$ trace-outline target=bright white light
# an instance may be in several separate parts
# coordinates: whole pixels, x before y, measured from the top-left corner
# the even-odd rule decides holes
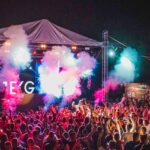
[[[81,75],[85,78],[86,78],[90,76],[91,74],[92,76],[92,70],[87,70]]]
[[[115,52],[112,50],[109,51],[109,56],[111,57],[115,56]]]
[[[72,79],[64,85],[64,91],[63,91],[65,96],[68,96],[74,94],[76,89],[76,84],[77,86],[78,80],[76,79]]]
[[[13,64],[20,69],[21,67],[21,69],[27,67],[31,61],[31,56],[29,50],[26,48],[18,48],[12,52],[12,56]]]
[[[10,47],[11,46],[11,42],[9,41],[7,41],[3,44],[7,47]]]
[[[48,72],[48,70],[47,69],[42,67],[41,65],[39,68],[40,76],[39,81],[40,79],[41,87],[41,93],[44,93],[55,96],[59,98],[62,94],[62,91],[60,87],[61,87],[60,78],[58,72],[54,71],[52,72]]]
[[[67,66],[75,66],[77,64],[77,60],[75,59],[73,55],[69,55],[65,58],[64,59],[64,64]]]
[[[30,66],[29,69],[32,70],[32,66]]]
[[[44,71],[42,66],[40,66],[38,67],[38,71],[41,75],[43,72]]]
[[[64,99],[72,99],[72,98],[80,95],[81,93],[79,80],[84,76],[88,76],[92,74],[92,71],[96,63],[96,62],[95,58],[90,56],[89,54],[85,52],[80,53],[79,57],[75,57],[75,54],[69,49],[65,47],[53,47],[51,51],[46,52],[44,58],[43,56],[43,61],[41,66],[40,66],[38,70],[40,77],[39,77],[41,92],[46,94],[50,96],[59,98],[60,96],[64,96]]]

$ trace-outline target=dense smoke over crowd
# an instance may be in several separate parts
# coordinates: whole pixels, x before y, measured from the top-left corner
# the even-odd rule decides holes
[[[31,61],[31,56],[30,51],[28,48],[28,41],[27,36],[24,31],[22,26],[11,26],[4,32],[4,36],[5,36],[7,40],[3,43],[2,47],[0,47],[0,59],[3,66],[3,67],[0,73],[0,85],[2,85],[2,83],[5,87],[5,93],[3,106],[8,109],[15,110],[17,105],[21,102],[22,96],[23,96],[20,89],[20,83],[19,72],[29,66],[29,65]],[[10,85],[8,84],[13,83],[14,91],[13,93],[11,92]]]
[[[133,82],[137,76],[137,72],[138,66],[137,64],[138,56],[137,50],[130,47],[126,48],[124,48],[118,60],[115,65],[113,70],[111,72],[110,70],[109,76],[107,81],[105,81],[105,88],[99,89],[97,91],[96,90],[94,95],[95,97],[95,104],[97,104],[102,101],[104,100],[104,95],[108,93],[110,89],[115,90],[119,84],[124,83],[126,83]]]
[[[41,93],[45,93],[47,94],[45,102],[46,102],[46,105],[50,103],[49,101],[56,97],[57,98],[63,97],[64,102],[65,101],[69,101],[76,98],[81,95],[81,90],[80,79],[82,78],[86,78],[92,75],[93,70],[95,67],[96,63],[96,59],[85,52],[81,52],[77,54],[77,56],[68,48],[64,46],[60,47],[57,46],[53,47],[51,51],[46,52],[43,59],[43,63],[39,66],[39,70],[40,78],[39,78],[41,85]]]

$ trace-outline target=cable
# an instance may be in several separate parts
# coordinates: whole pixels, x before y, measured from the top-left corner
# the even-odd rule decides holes
[[[149,61],[150,61],[150,57],[148,56],[140,56]]]
[[[129,47],[127,45],[121,42],[114,38],[110,36],[109,37],[109,38],[116,42],[125,47]],[[145,58],[145,59],[150,61],[150,56],[140,56],[144,58]]]
[[[121,42],[114,38],[110,36],[108,37],[121,45],[125,47],[129,47],[127,45]]]

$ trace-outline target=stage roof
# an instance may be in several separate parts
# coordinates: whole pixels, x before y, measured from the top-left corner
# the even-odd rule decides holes
[[[102,43],[87,37],[71,31],[62,27],[59,26],[45,19],[40,20],[23,24],[21,24],[26,33],[28,37],[30,45],[35,44],[35,45],[43,42],[49,45],[75,45],[79,46],[96,47],[102,47]],[[6,37],[4,36],[4,32],[9,28],[7,27],[5,28],[0,29],[0,43],[1,43],[6,40]]]

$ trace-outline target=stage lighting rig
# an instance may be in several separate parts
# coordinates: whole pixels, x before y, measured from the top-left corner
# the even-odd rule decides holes
[[[77,46],[76,45],[72,45],[71,47],[72,51],[76,51],[77,50]]]
[[[43,43],[40,44],[40,49],[42,50],[46,50],[47,48],[47,44]]]

